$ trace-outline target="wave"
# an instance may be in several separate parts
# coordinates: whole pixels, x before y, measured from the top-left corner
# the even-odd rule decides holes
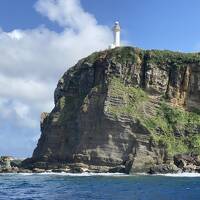
[[[190,173],[184,172],[185,173],[180,173],[172,174],[174,173],[160,174],[155,174],[151,175],[146,173],[137,173],[133,174],[115,173],[92,173],[87,172],[81,173],[70,173],[62,172],[58,173],[54,172],[46,172],[42,173],[8,173],[1,173],[0,175],[21,175],[25,176],[38,175],[45,175],[68,176],[80,177],[97,176],[106,176],[123,177],[140,176],[158,176],[175,177],[200,177],[200,173]]]
[[[174,177],[200,177],[200,173],[195,173],[183,172],[181,173],[174,173],[160,174],[155,174],[141,173],[137,173],[134,175],[143,176],[159,176]]]
[[[178,173],[174,174],[170,173],[166,174],[158,174],[161,176],[176,177],[200,177],[200,173],[194,173],[184,172],[182,173]]]
[[[58,173],[54,172],[46,172],[42,173],[4,173],[0,174],[1,175],[21,175],[25,176],[38,175],[49,175],[64,176],[79,176],[81,177],[84,176],[82,177],[87,176],[129,176],[128,174],[118,173],[91,173],[87,172],[81,173],[70,173],[62,172]]]
[[[200,173],[192,173],[188,172],[185,172],[181,173],[174,173],[160,174],[153,174],[141,173],[137,173],[137,175],[146,176],[159,176],[174,177],[200,177]]]
[[[67,173],[63,172],[61,173],[45,172],[46,173],[41,173],[38,175],[56,175],[71,176],[128,176],[127,174],[119,173],[94,173],[90,172],[92,173],[87,172],[81,173]]]

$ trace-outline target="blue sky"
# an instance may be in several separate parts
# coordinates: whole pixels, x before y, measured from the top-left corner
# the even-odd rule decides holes
[[[36,145],[40,132],[39,123],[40,113],[44,111],[50,112],[53,107],[53,93],[58,80],[67,69],[74,64],[81,58],[88,55],[94,51],[107,48],[112,41],[112,33],[110,29],[115,20],[119,20],[122,28],[122,40],[131,45],[147,49],[165,49],[181,51],[198,51],[200,48],[200,0],[194,0],[126,0],[61,0],[0,0],[0,122],[0,155],[11,155],[19,157],[31,156],[32,152]]]
[[[200,0],[166,0],[162,1],[158,0],[125,0],[127,1],[119,0],[103,0],[99,1],[89,0],[82,0],[81,2],[84,9],[94,15],[98,22],[103,25],[112,26],[113,22],[117,19],[121,22],[123,29],[122,35],[123,39],[129,41],[131,45],[137,46],[143,48],[148,48],[165,49],[185,51],[197,51],[200,46],[200,11],[199,13],[200,4]],[[4,30],[9,31],[18,28],[26,29],[29,28],[33,28],[42,24],[56,31],[61,31],[60,27],[50,21],[36,12],[33,7],[37,0],[22,0],[18,1],[8,0],[1,0],[0,5],[0,25]]]

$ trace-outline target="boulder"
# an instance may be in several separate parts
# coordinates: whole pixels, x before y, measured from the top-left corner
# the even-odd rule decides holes
[[[198,172],[196,165],[190,164],[188,165],[187,165],[182,168],[183,172],[187,172],[191,173],[194,172],[192,173]]]
[[[46,171],[43,169],[35,168],[31,171],[34,173],[44,173]]]
[[[65,172],[65,173],[70,172],[70,168],[66,167],[66,168],[52,169],[51,171],[56,173],[60,173]]]
[[[177,173],[181,172],[181,168],[180,170],[176,165],[172,164],[159,164],[161,165],[156,165],[150,168],[151,169],[147,172],[150,174],[162,174],[173,173]]]
[[[179,154],[174,156],[174,162],[176,166],[180,168],[185,172],[199,172],[200,164],[199,157],[198,155],[188,154]]]
[[[20,168],[18,171],[18,173],[32,173],[32,170]]]
[[[189,163],[194,163],[195,161],[195,159],[189,154],[178,154],[174,156],[174,162],[178,167],[179,164],[183,165],[187,165]]]
[[[125,166],[124,165],[120,165],[109,169],[109,172],[112,173],[125,173]]]

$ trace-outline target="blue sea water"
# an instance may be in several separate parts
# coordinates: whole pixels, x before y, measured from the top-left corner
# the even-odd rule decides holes
[[[117,174],[117,175],[109,174],[111,175],[103,174],[99,175],[95,174],[84,174],[80,175],[76,174],[72,175],[73,174],[0,174],[0,200],[14,199],[19,200],[67,200],[200,200],[200,176],[196,177],[188,174],[179,176],[158,176],[138,175],[130,176]]]

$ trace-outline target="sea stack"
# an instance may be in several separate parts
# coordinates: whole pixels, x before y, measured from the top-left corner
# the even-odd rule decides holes
[[[146,50],[130,47],[122,47],[94,53],[81,60],[73,67],[68,70],[59,81],[54,96],[55,106],[50,113],[43,113],[41,121],[41,136],[31,159],[26,160],[26,164],[33,167],[41,167],[46,169],[59,168],[66,168],[76,172],[88,171],[91,172],[121,172],[130,173],[169,170],[177,172],[178,162],[174,162],[174,158],[179,154],[197,155],[200,148],[194,141],[200,141],[200,56],[198,53],[190,54],[168,51]],[[186,167],[187,163],[183,165]]]

